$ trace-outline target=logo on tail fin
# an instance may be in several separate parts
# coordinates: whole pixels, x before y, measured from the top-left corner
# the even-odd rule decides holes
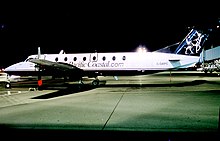
[[[201,33],[194,29],[193,28],[190,32],[185,38],[179,45],[175,52],[177,54],[194,55],[199,55],[201,53],[203,45],[205,41],[206,40],[207,40],[208,35],[204,34]]]

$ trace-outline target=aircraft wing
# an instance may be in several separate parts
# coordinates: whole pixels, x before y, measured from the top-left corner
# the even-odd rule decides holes
[[[42,59],[30,59],[29,61],[36,64],[44,67],[45,68],[56,69],[62,71],[67,71],[76,70],[81,71],[83,70],[77,67],[66,63],[58,62],[54,62]]]

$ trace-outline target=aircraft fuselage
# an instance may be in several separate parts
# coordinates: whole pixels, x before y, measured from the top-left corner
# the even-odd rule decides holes
[[[141,72],[158,71],[168,70],[172,69],[187,68],[193,65],[198,62],[199,58],[198,56],[192,56],[176,54],[167,53],[153,52],[140,53],[136,52],[121,52],[117,53],[83,53],[61,54],[42,54],[39,59],[46,60],[53,62],[57,62],[72,65],[78,68],[82,69],[85,74],[86,75],[92,72],[104,73],[106,75],[112,75],[120,73],[120,75],[126,75],[130,73],[130,72],[135,73]],[[38,70],[35,64],[28,61],[28,60],[33,59],[39,57],[38,55],[31,55],[23,62],[18,63],[6,68],[6,71],[10,73],[10,72],[15,71],[22,73],[23,72],[34,72],[38,71]],[[50,73],[52,72],[47,72]]]

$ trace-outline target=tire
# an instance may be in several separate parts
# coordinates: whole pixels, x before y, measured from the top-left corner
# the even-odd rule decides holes
[[[99,80],[94,80],[92,83],[93,86],[98,86],[99,84]]]
[[[10,87],[11,89],[11,84],[7,82],[6,84],[5,82],[5,88],[9,89]]]

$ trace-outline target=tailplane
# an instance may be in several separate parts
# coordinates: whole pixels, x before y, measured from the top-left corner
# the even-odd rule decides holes
[[[195,56],[199,56],[202,51],[202,50],[204,46],[204,44],[207,39],[209,35],[204,33],[204,32],[199,30],[193,29],[191,29],[191,30],[188,34],[184,39],[178,46],[174,52],[176,54],[191,55]]]

